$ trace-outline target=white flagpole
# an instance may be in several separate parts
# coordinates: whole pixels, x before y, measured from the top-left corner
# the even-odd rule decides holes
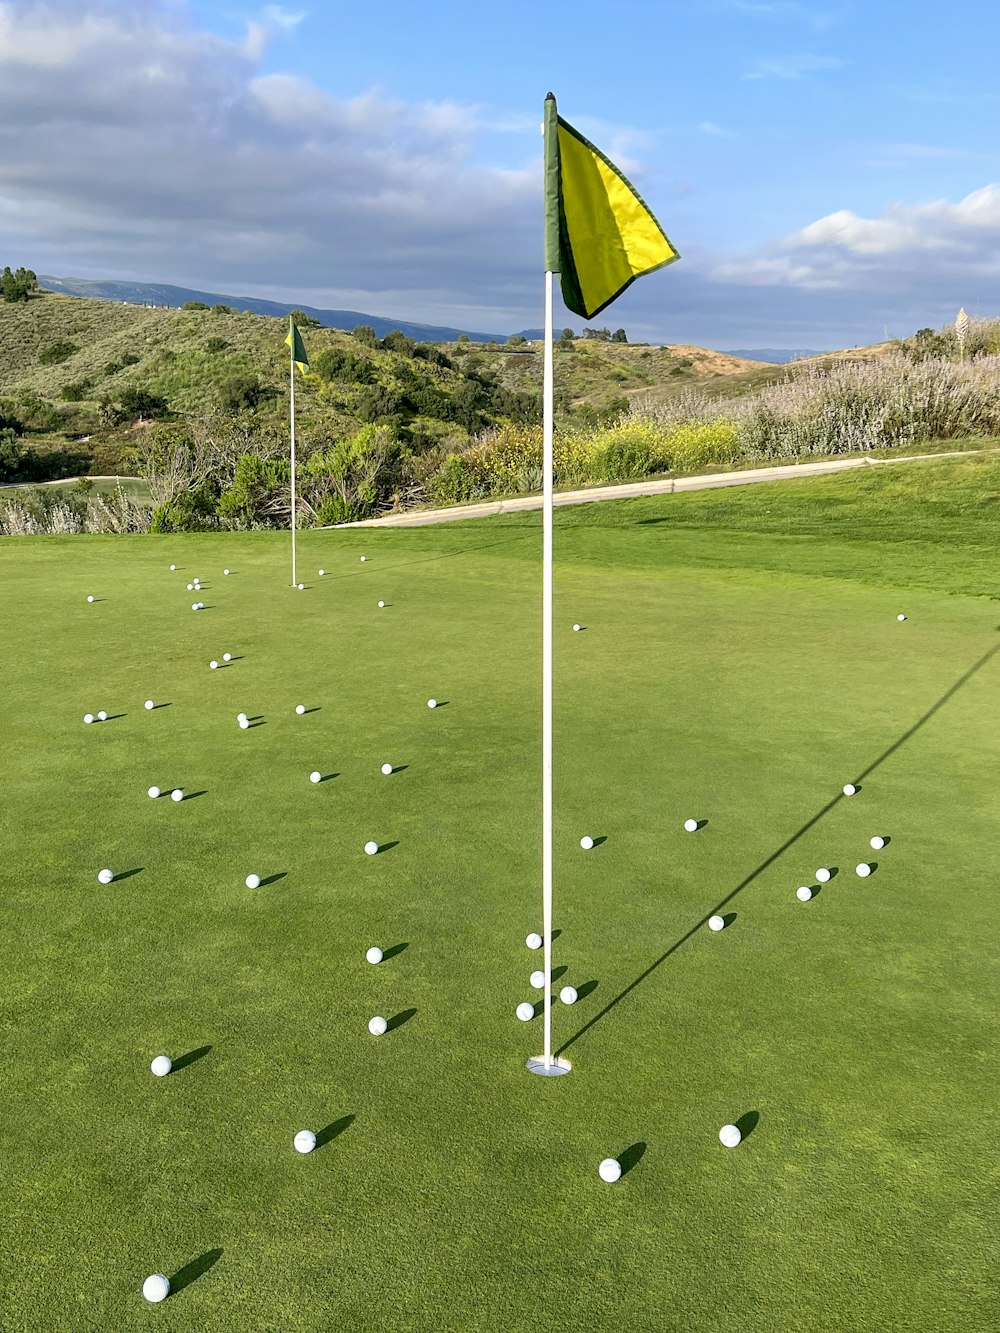
[[[542,861],[544,976],[544,1054],[527,1061],[527,1068],[533,1073],[551,1076],[565,1074],[572,1068],[568,1060],[553,1056],[551,1031],[552,995],[553,840],[552,831],[553,679],[553,444],[554,425],[553,362],[553,272],[545,271],[545,329],[543,375],[543,628],[542,731]]]
[[[294,391],[295,375],[295,340],[293,335],[290,340],[290,460],[291,484],[291,535],[292,585],[297,586],[296,567],[296,463],[295,440],[295,395]]]

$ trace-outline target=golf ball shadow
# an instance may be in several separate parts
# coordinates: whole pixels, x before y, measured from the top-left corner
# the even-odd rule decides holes
[[[622,1153],[618,1154],[617,1159],[621,1167],[621,1178],[623,1178],[639,1164],[648,1149],[645,1141],[638,1141],[625,1149]]]

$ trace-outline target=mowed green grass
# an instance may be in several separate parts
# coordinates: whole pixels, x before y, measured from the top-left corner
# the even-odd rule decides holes
[[[1000,808],[1000,657],[991,510],[963,502],[996,474],[978,460],[923,469],[926,484],[849,476],[560,511],[557,516],[555,964],[584,997],[554,1013],[555,1042],[575,1067],[566,1079],[533,1079],[522,1067],[542,1046],[541,1024],[513,1017],[539,959],[522,942],[540,924],[538,515],[406,531],[314,532],[299,540],[307,592],[287,588],[287,538],[276,536],[6,539],[0,546],[4,598],[2,1007],[0,1323],[5,1330],[678,1330],[984,1330],[995,1320],[997,1011],[996,832]],[[174,1278],[175,1294],[154,1310],[140,1298],[141,1281],[154,1270]],[[634,1165],[615,1187],[597,1179],[599,1160],[624,1153]],[[198,1057],[159,1081],[147,1069],[158,1052]],[[839,871],[809,904],[794,898],[822,864]],[[726,1121],[754,1127],[735,1152],[717,1142]],[[328,1132],[310,1157],[291,1149],[301,1127]],[[405,1020],[378,1041],[365,1028],[374,1013]],[[376,968],[363,960],[369,944],[406,947]],[[183,804],[146,798],[150,784],[187,790]],[[208,609],[192,614],[185,584],[197,573]],[[81,715],[103,707],[114,719],[86,728]],[[731,918],[721,935],[704,925],[716,909]],[[878,870],[862,882],[853,866],[871,857]],[[102,866],[130,876],[98,886]],[[263,724],[237,729],[241,709]],[[607,839],[584,854],[581,835]]]

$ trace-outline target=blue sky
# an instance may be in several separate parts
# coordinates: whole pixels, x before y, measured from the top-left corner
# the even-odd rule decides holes
[[[564,114],[628,171],[682,254],[682,262],[637,284],[600,319],[642,338],[720,346],[830,347],[871,341],[952,318],[959,305],[986,315],[1000,308],[1000,178],[994,70],[1000,25],[995,7],[969,0],[949,11],[926,3],[797,3],[793,0],[703,0],[699,3],[454,3],[450,0],[262,4],[233,0],[57,0],[46,5],[0,0],[0,228],[11,260],[61,275],[159,280],[506,333],[540,323],[540,101],[551,87]]]

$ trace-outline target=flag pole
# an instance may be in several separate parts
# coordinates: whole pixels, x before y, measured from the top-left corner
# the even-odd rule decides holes
[[[290,462],[291,484],[291,541],[292,585],[297,586],[296,565],[296,461],[295,438],[295,395],[294,391],[295,375],[295,340],[293,335],[289,340],[290,344]]]

